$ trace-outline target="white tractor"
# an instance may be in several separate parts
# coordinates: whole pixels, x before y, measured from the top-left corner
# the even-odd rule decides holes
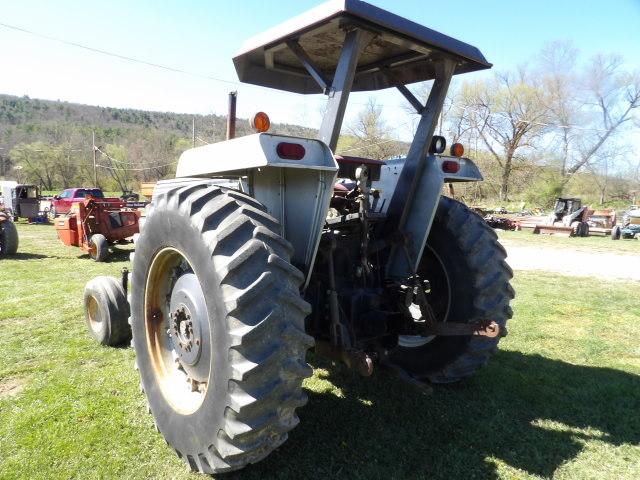
[[[473,374],[494,353],[512,312],[509,304],[514,295],[506,255],[491,227],[461,203],[441,195],[444,183],[482,181],[480,171],[455,143],[446,154],[446,139],[433,135],[452,76],[491,67],[477,48],[358,0],[331,1],[247,42],[234,61],[240,81],[302,94],[326,94],[328,106],[316,140],[261,133],[188,150],[180,157],[175,180],[159,181],[133,257],[128,306],[126,282],[100,281],[85,296],[89,320],[106,323],[120,342],[129,315],[137,368],[158,430],[181,458],[195,471],[214,473],[237,470],[263,459],[287,439],[287,433],[299,423],[295,410],[307,401],[301,382],[313,372],[305,360],[308,348],[342,362],[364,375],[371,375],[377,365],[388,366],[413,379],[435,383],[456,382]],[[421,118],[409,150],[396,175],[382,161],[334,155],[350,92],[398,88]],[[431,80],[433,84],[426,104],[421,104],[406,85]]]

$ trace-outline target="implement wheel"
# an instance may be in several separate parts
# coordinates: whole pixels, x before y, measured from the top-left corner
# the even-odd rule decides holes
[[[430,286],[427,298],[438,321],[460,322],[464,323],[492,320],[499,324],[504,334],[506,322],[513,315],[509,303],[515,294],[509,283],[513,273],[505,261],[506,252],[500,244],[494,231],[478,216],[461,203],[442,196],[418,271],[421,278],[429,280]],[[485,363],[497,348],[499,338],[460,336],[420,336],[400,335],[398,346],[390,353],[390,360],[418,378],[427,379],[434,383],[451,383],[470,376]]]
[[[123,345],[131,339],[131,329],[128,323],[129,307],[124,290],[120,281],[114,277],[98,276],[89,281],[86,285],[84,291],[84,303],[85,317],[89,331],[92,337],[102,345],[115,346]]]
[[[303,379],[312,373],[304,357],[314,340],[304,333],[304,319],[311,309],[300,297],[299,286],[303,280],[302,274],[289,263],[293,247],[279,235],[280,226],[257,201],[241,193],[202,182],[156,195],[137,243],[133,264],[132,295],[132,327],[137,366],[156,426],[168,443],[193,470],[210,474],[240,469],[265,457],[286,440],[287,434],[299,421],[294,409],[307,402],[301,387]]]
[[[16,226],[7,216],[4,220],[0,216],[0,256],[13,255],[17,253],[19,242],[18,232]]]
[[[105,236],[101,234],[95,234],[90,237],[89,244],[89,256],[97,262],[104,262],[107,260],[109,252],[109,244]]]
[[[621,227],[617,225],[613,227],[611,231],[611,236],[612,240],[620,240],[621,236]]]

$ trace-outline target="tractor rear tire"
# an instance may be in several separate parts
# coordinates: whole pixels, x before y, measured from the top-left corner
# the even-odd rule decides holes
[[[19,242],[18,232],[15,224],[11,221],[7,219],[7,220],[0,222],[0,255],[5,256],[10,255],[14,255],[17,253]]]
[[[620,240],[621,236],[621,230],[620,226],[617,225],[613,227],[611,231],[611,239],[614,240]]]
[[[403,343],[390,352],[390,360],[415,377],[435,383],[450,383],[459,381],[474,374],[477,369],[484,365],[496,350],[500,337],[506,335],[506,322],[513,315],[509,304],[516,294],[509,283],[514,273],[505,262],[506,252],[499,242],[496,233],[477,215],[460,202],[443,196],[439,204],[418,271],[421,277],[429,280],[431,289],[428,299],[438,321],[447,321],[467,323],[488,320],[494,320],[501,328],[501,335],[494,338],[475,336],[451,336],[419,337]]]
[[[294,410],[307,402],[301,382],[313,372],[304,359],[314,340],[304,332],[304,319],[310,312],[310,305],[302,300],[299,291],[304,275],[289,263],[293,248],[280,234],[280,225],[259,202],[240,192],[219,187],[206,181],[172,189],[156,195],[136,245],[131,293],[133,342],[141,383],[157,428],[167,442],[194,471],[211,474],[237,470],[263,459],[287,439],[288,432],[300,422]]]
[[[90,335],[101,344],[108,346],[117,346],[122,345],[131,340],[131,329],[128,323],[129,313],[129,305],[121,282],[114,277],[104,276],[98,276],[89,281],[86,285],[84,291],[84,305],[85,317]]]
[[[109,244],[105,236],[101,234],[95,234],[90,237],[90,250],[89,255],[97,262],[104,262],[107,260],[109,253]]]

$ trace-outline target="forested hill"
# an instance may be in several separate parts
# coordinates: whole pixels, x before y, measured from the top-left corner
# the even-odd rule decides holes
[[[56,131],[55,127],[67,127],[71,130],[86,127],[102,129],[110,135],[124,134],[128,131],[138,132],[142,129],[152,129],[164,132],[169,135],[174,135],[190,138],[192,133],[192,119],[196,118],[196,134],[208,141],[218,141],[224,137],[226,126],[226,117],[218,115],[197,115],[166,112],[158,112],[87,105],[66,102],[34,99],[0,94],[0,128],[2,132],[1,143],[5,146],[12,146],[24,140],[47,140],[52,130]],[[308,135],[311,130],[296,125],[276,124],[273,131],[295,135]],[[238,135],[251,133],[248,121],[238,120]],[[43,137],[34,138],[35,131]],[[56,139],[54,132],[52,139]]]
[[[92,154],[92,131],[96,136],[96,143],[108,156],[99,154],[99,183],[108,188],[136,187],[135,182],[153,180],[169,175],[174,171],[172,165],[183,150],[192,146],[192,123],[195,119],[197,145],[223,140],[226,130],[226,117],[218,115],[196,115],[94,106],[5,95],[0,95],[0,179],[21,176],[23,181],[39,182],[44,189],[57,189],[77,183],[89,182],[93,179]],[[291,135],[315,136],[313,131],[296,125],[274,124],[271,131]],[[238,119],[237,136],[252,133],[247,119]]]

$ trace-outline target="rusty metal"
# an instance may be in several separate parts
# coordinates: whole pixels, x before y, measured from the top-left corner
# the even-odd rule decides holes
[[[182,319],[187,320],[188,311],[171,312],[167,303],[167,296],[171,290],[175,269],[184,262],[186,258],[183,253],[172,247],[167,247],[156,253],[152,261],[147,278],[145,294],[145,322],[146,341],[149,347],[150,361],[152,368],[164,397],[175,410],[186,415],[190,414],[197,410],[204,399],[207,384],[196,379],[185,371],[183,360],[179,360],[173,351],[172,335],[180,334]],[[176,325],[176,316],[179,321]],[[189,348],[195,348],[192,344]]]
[[[328,341],[317,340],[315,344],[315,352],[319,355],[333,360],[340,361],[363,376],[367,377],[372,375],[373,371],[373,361],[372,357],[362,350],[352,349],[345,349],[333,346]]]
[[[233,91],[229,93],[229,100],[227,122],[226,139],[229,140],[235,138],[236,134],[236,128],[237,118],[236,114],[237,108],[237,92]]]
[[[426,321],[424,325],[424,331],[425,335],[452,336],[481,336],[490,338],[494,338],[499,336],[501,332],[501,327],[494,321],[479,323],[436,322],[430,321]]]
[[[574,236],[575,232],[573,227],[562,226],[558,225],[536,225],[533,230],[533,234],[541,234],[556,235],[565,236],[569,237]]]

